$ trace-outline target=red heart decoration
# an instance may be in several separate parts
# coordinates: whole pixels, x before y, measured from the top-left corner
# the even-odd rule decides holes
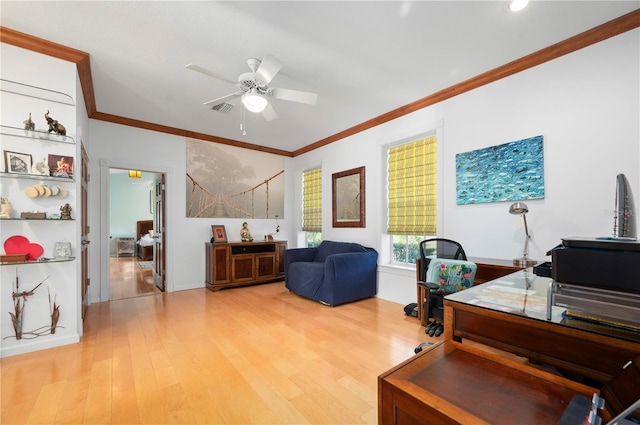
[[[42,246],[34,243],[30,243],[26,237],[22,236],[12,236],[5,241],[4,245],[5,253],[8,254],[27,254],[27,260],[35,260],[39,258],[43,254],[44,250]]]

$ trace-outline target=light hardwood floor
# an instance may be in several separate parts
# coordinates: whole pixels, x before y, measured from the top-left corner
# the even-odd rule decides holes
[[[377,376],[411,356],[416,345],[425,340],[437,341],[426,336],[417,319],[404,316],[402,305],[375,298],[331,308],[287,292],[283,282],[213,292],[201,289],[126,299],[90,305],[85,321],[85,334],[80,343],[39,352],[5,358],[1,362],[1,423],[134,424],[138,423],[241,424],[287,423],[292,424],[373,424],[377,422]]]
[[[154,284],[154,268],[146,268],[142,269],[139,265],[140,260],[136,257],[110,257],[110,280],[111,300],[156,294],[160,292]]]

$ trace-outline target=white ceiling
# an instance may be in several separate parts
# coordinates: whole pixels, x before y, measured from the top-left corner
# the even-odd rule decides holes
[[[262,1],[257,2],[169,1],[1,1],[1,25],[89,53],[97,108],[101,112],[287,151],[294,151],[448,87],[580,33],[639,8],[640,1],[531,1],[525,11],[508,13],[505,1]],[[235,80],[239,74],[249,71],[245,61],[252,57],[261,58],[269,52],[285,64],[270,86],[316,92],[320,98],[315,106],[271,99],[279,118],[266,123],[260,114],[246,113],[246,136],[240,131],[241,109],[239,105],[226,114],[208,109],[201,103],[237,91],[233,85],[184,69],[185,64],[194,63]]]

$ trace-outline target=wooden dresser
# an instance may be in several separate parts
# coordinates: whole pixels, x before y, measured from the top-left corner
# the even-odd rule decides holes
[[[225,288],[277,281],[284,279],[284,252],[287,247],[287,241],[266,241],[260,242],[205,243],[206,264],[205,279],[206,287],[214,291]]]

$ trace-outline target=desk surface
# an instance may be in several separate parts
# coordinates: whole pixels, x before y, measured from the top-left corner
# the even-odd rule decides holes
[[[447,300],[453,301],[541,321],[547,322],[547,293],[551,279],[537,276],[528,268],[454,294],[448,295]],[[633,342],[640,343],[640,332],[613,327],[562,316],[567,308],[552,306],[551,323],[627,340]]]
[[[621,371],[623,365],[640,355],[640,332],[632,331],[570,318],[563,317],[564,308],[553,306],[551,320],[547,320],[546,296],[551,278],[537,277],[530,268],[488,282],[445,297],[445,338],[458,340],[466,338],[575,373],[602,382],[606,382]]]
[[[477,349],[450,341],[444,341],[429,348],[379,377],[379,424],[415,424],[419,423],[448,424],[556,424],[575,394],[590,398],[596,390],[571,381]]]

